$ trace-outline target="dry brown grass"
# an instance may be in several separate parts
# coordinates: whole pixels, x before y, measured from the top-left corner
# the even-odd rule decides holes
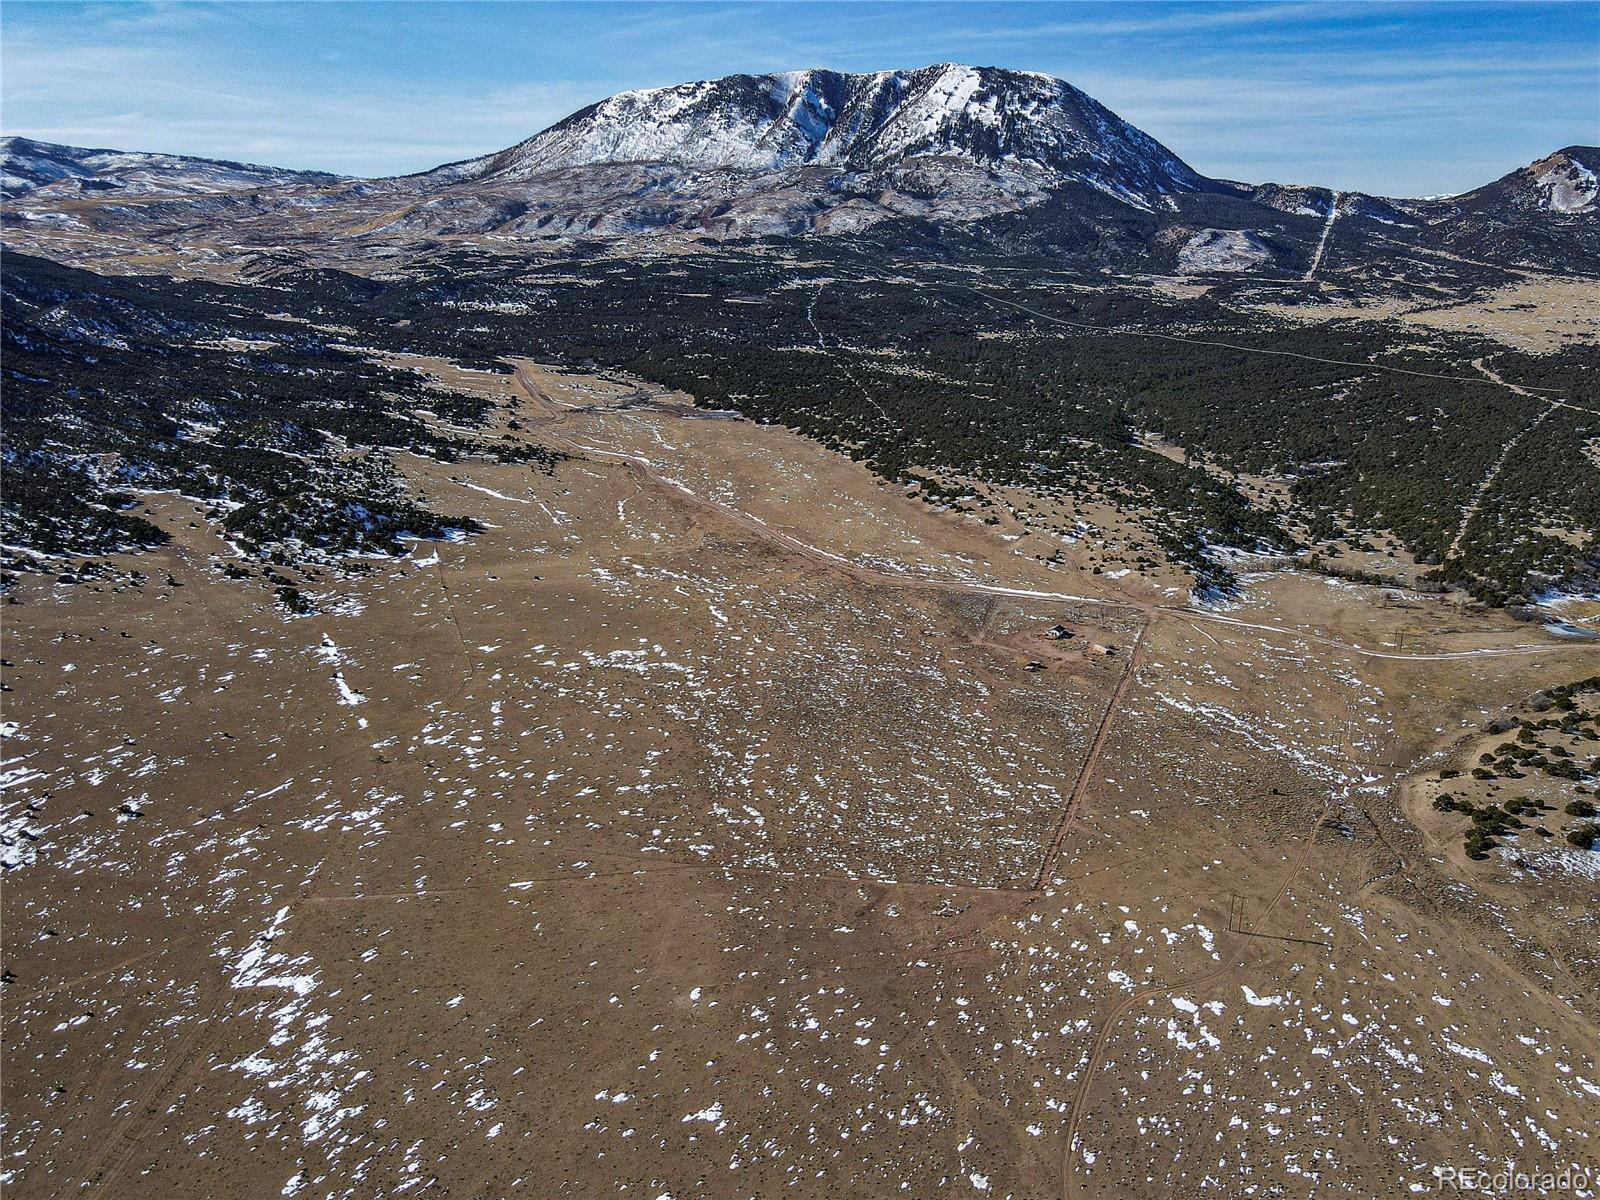
[[[537,371],[540,392],[591,413],[542,412],[505,379],[416,363],[459,386],[490,390],[531,436],[648,458],[656,476],[589,452],[546,474],[487,462],[408,464],[429,499],[484,521],[484,534],[304,585],[323,611],[290,619],[259,582],[222,579],[230,552],[179,497],[148,498],[173,546],[132,563],[151,575],[141,588],[23,582],[7,624],[13,765],[27,772],[7,794],[7,821],[32,799],[36,857],[4,889],[9,1195],[390,1194],[707,1196],[1170,1196],[1215,1180],[1226,1193],[1393,1195],[1440,1163],[1525,1154],[1530,1121],[1558,1144],[1551,1161],[1592,1158],[1593,1015],[1557,966],[1526,950],[1548,927],[1481,903],[1400,812],[1398,783],[1516,696],[1586,670],[1592,655],[1482,613],[1382,606],[1373,591],[1282,572],[1256,580],[1226,616],[1162,609],[1151,585],[1043,565],[981,524],[931,510],[783,430],[619,405],[634,383]],[[1042,890],[1032,880],[1081,773],[1081,804]],[[965,580],[1103,599],[1071,602],[943,586]],[[1515,649],[1539,652],[1449,659],[1372,657]],[[1042,637],[1060,619],[1079,633],[1066,645]],[[1142,627],[1147,641],[1132,675],[1125,654]]]

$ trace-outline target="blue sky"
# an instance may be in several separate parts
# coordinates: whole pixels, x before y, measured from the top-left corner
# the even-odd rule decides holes
[[[1161,140],[1203,173],[1240,179],[1310,182],[1404,196],[1456,191],[1480,184],[1565,144],[1600,142],[1600,2],[1568,3],[987,3],[404,3],[68,4],[7,0],[0,43],[0,130],[74,144],[176,152],[370,175],[415,170],[513,144],[580,106],[616,91],[726,74],[820,66],[867,71],[950,60],[1044,71],[1067,79]]]

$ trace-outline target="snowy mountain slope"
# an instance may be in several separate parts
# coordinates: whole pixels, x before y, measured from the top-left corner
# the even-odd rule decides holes
[[[311,182],[330,182],[340,178],[330,174],[165,154],[79,148],[18,137],[0,138],[0,185],[9,199],[44,187],[67,193],[117,192],[126,195],[193,194]]]
[[[854,74],[812,70],[757,76],[743,75],[617,95],[577,112],[549,129],[505,151],[441,169],[452,179],[482,182],[530,180],[552,171],[599,164],[654,163],[761,174],[814,166],[861,173],[880,172],[920,157],[945,159],[1003,177],[1028,177],[1033,184],[1078,181],[1147,208],[1167,194],[1218,188],[1157,142],[1064,81],[1032,73],[943,63],[916,70]]]

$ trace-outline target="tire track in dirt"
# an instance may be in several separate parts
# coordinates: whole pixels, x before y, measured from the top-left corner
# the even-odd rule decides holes
[[[161,1102],[190,1078],[198,1066],[206,1060],[226,1018],[226,1012],[214,1008],[181,1039],[159,1071],[138,1090],[127,1115],[108,1132],[79,1172],[78,1194],[103,1191],[124,1171],[142,1143],[145,1126],[163,1111]]]
[[[893,427],[894,423],[886,412],[847,364],[841,362],[841,367],[866,402],[872,406],[884,420],[885,424]],[[821,297],[827,283],[818,285],[817,293],[808,305],[806,312],[806,319],[817,336],[818,347],[826,352],[830,350],[826,343],[822,330],[816,321],[814,313],[815,305]],[[843,347],[834,348],[842,351]]]
[[[1137,633],[1125,667],[1114,688],[1087,749],[1068,799],[1052,837],[1046,848],[1032,887],[1033,892],[1042,890],[1051,879],[1062,848],[1070,832],[1117,713],[1138,670],[1149,627],[1148,621]]]
[[[1469,528],[1480,512],[1483,503],[1509,458],[1519,443],[1536,430],[1555,410],[1554,404],[1543,409],[1507,441],[1474,490],[1467,504],[1463,507],[1460,524],[1447,549],[1446,558],[1451,559],[1458,557],[1462,543]]]

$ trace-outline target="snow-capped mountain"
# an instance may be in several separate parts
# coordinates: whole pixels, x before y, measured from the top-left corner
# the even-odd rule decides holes
[[[1032,183],[1080,182],[1146,207],[1170,193],[1213,190],[1217,185],[1198,174],[1168,149],[1065,81],[1040,74],[946,63],[915,70],[852,74],[816,69],[759,76],[743,75],[618,94],[573,114],[549,129],[507,150],[442,169],[450,178],[489,181],[529,180],[553,171],[594,165],[653,164],[760,174],[817,166],[858,173],[882,172],[916,159],[944,159],[1001,176],[1027,176]]]
[[[1398,200],[1305,185],[1249,184],[1206,178],[1153,138],[1064,81],[1035,73],[945,63],[912,70],[849,74],[826,70],[744,75],[619,94],[583,109],[509,149],[400,178],[363,180],[179,156],[79,149],[17,138],[0,140],[8,244],[75,261],[122,258],[131,244],[161,249],[161,261],[191,261],[225,273],[232,258],[257,256],[267,270],[291,257],[362,271],[467,245],[497,253],[565,253],[575,243],[622,255],[637,247],[809,236],[867,235],[880,244],[1034,256],[1094,269],[1326,279],[1379,263],[1392,279],[1399,259],[1413,255],[1418,280],[1472,267],[1600,273],[1600,150],[1572,146],[1469,193],[1430,200]]]
[[[326,183],[340,178],[330,174],[166,154],[78,148],[19,137],[0,138],[0,186],[7,197],[16,197],[46,186],[78,193],[117,192],[127,195],[152,194],[193,194],[311,182]]]

